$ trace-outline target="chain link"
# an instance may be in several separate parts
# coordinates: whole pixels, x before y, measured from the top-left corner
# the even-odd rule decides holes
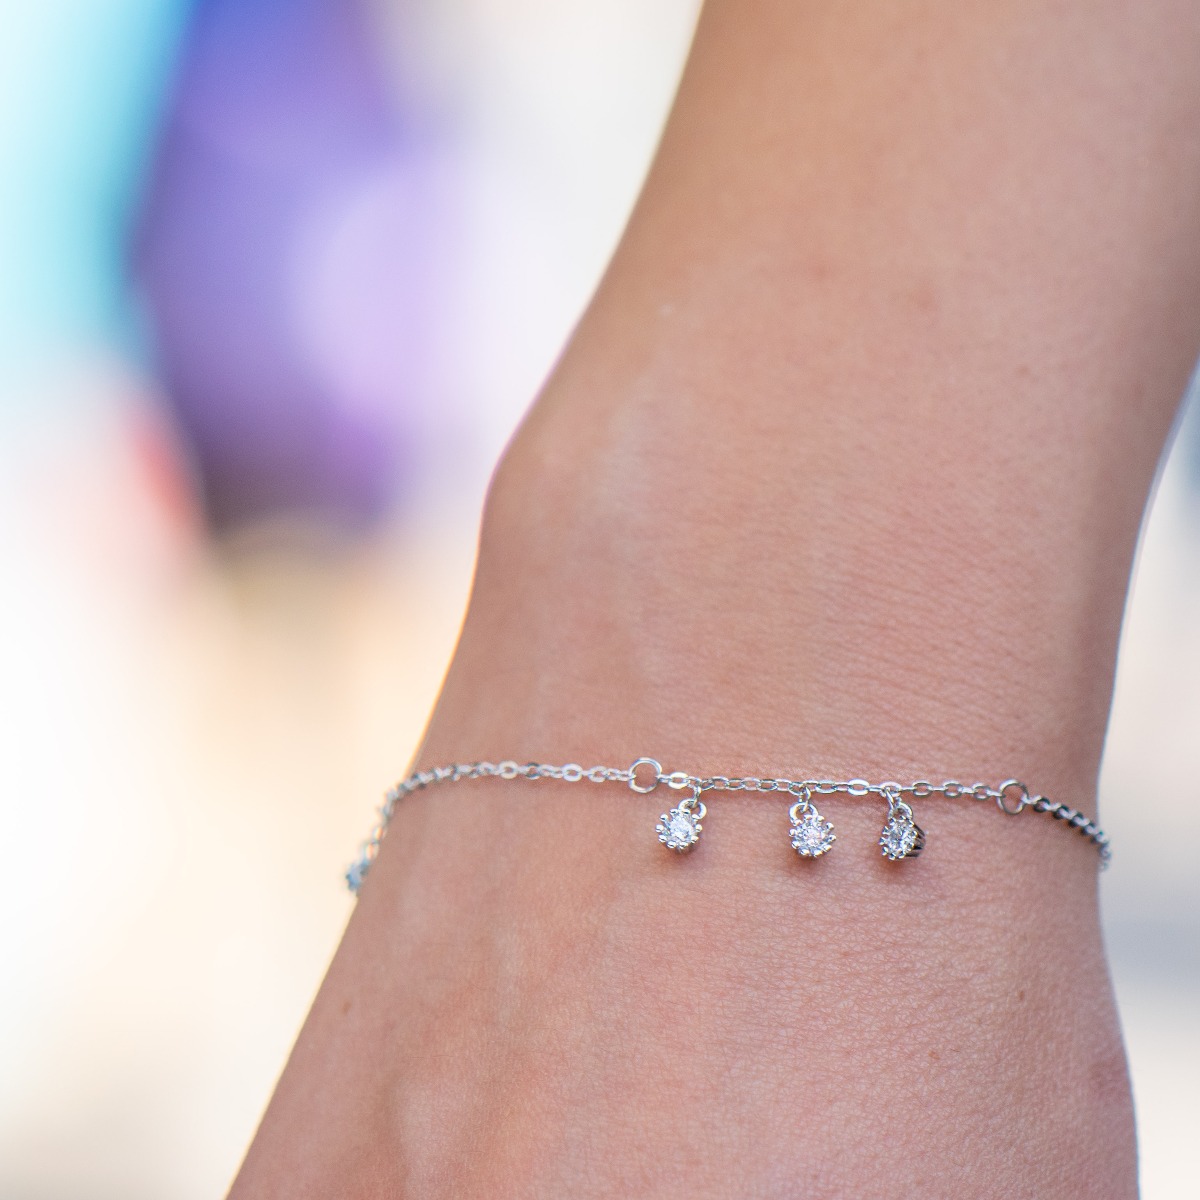
[[[982,782],[967,785],[953,779],[937,784],[922,779],[906,785],[891,780],[876,784],[860,777],[844,780],[718,775],[700,776],[681,771],[665,772],[658,760],[642,756],[625,769],[599,765],[584,769],[578,762],[558,765],[510,760],[450,764],[415,772],[392,787],[386,794],[377,822],[346,878],[351,890],[357,892],[378,852],[398,802],[415,792],[440,783],[486,778],[539,780],[548,779],[569,783],[623,783],[635,791],[646,795],[662,784],[674,790],[694,789],[697,797],[706,791],[780,793],[806,801],[812,797],[840,794],[855,798],[874,796],[884,800],[891,806],[907,795],[919,801],[936,795],[949,799],[965,798],[977,801],[993,801],[1004,814],[1015,817],[1027,809],[1045,815],[1079,832],[1096,846],[1104,868],[1112,857],[1109,838],[1097,824],[1080,811],[1030,792],[1023,782],[1011,778],[994,787]]]
[[[538,779],[546,778],[566,782],[633,782],[640,764],[656,768],[648,792],[661,783],[677,790],[696,787],[702,791],[751,791],[764,793],[805,791],[817,795],[842,794],[857,798],[870,795],[885,798],[889,792],[905,794],[921,800],[938,794],[948,799],[967,798],[998,803],[1012,816],[1030,806],[1043,813],[1062,806],[1035,803],[1044,797],[1031,797],[1023,784],[1012,779],[996,788],[980,781],[969,785],[951,779],[937,785],[923,779],[905,785],[891,780],[876,784],[861,778],[842,780],[772,777],[695,776],[683,771],[663,772],[656,760],[642,758],[632,768],[616,768],[600,765],[585,769],[579,764],[554,765],[534,762],[519,764],[512,760],[452,764],[414,773],[391,789],[387,796],[392,802],[432,784],[488,777]],[[1010,810],[1008,796],[1013,790],[1021,793]]]

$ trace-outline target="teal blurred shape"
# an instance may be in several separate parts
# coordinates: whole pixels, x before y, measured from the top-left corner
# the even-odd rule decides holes
[[[139,339],[127,281],[126,242],[189,4],[186,0],[0,0],[0,418],[9,413],[30,379],[74,357],[110,347],[128,355],[138,353]]]

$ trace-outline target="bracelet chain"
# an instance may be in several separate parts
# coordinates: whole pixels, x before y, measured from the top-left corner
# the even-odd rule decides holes
[[[641,757],[625,769],[598,765],[587,769],[576,763],[559,765],[531,762],[519,765],[515,760],[457,763],[414,772],[388,791],[378,822],[346,876],[350,891],[357,893],[379,849],[398,802],[414,792],[436,784],[481,778],[522,779],[529,780],[550,779],[570,783],[624,783],[638,794],[648,794],[662,784],[675,791],[692,790],[693,796],[670,814],[678,818],[681,809],[695,829],[684,847],[667,842],[672,849],[688,848],[696,841],[700,827],[692,811],[703,817],[704,807],[699,797],[706,792],[784,793],[798,802],[792,805],[793,826],[799,821],[796,810],[821,820],[810,798],[838,794],[854,797],[876,796],[888,802],[890,818],[899,808],[911,827],[911,811],[903,796],[919,800],[938,795],[951,799],[968,798],[980,802],[993,801],[1004,814],[1015,817],[1028,809],[1048,816],[1077,831],[1096,846],[1103,869],[1112,858],[1109,837],[1083,812],[1031,793],[1023,782],[1012,778],[995,787],[982,782],[967,785],[953,779],[937,784],[922,779],[905,785],[894,781],[874,783],[862,778],[843,780],[720,775],[702,776],[680,771],[665,773],[656,759]],[[915,848],[893,857],[916,856],[924,839],[923,832],[913,826],[921,838]],[[810,853],[794,843],[803,856]],[[832,842],[831,826],[827,841]]]

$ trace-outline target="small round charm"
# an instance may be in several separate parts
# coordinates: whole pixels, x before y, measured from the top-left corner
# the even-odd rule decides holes
[[[364,883],[370,867],[370,861],[363,855],[347,869],[344,876],[349,889],[354,895],[358,894]]]
[[[891,861],[918,857],[925,845],[925,833],[914,821],[911,808],[903,802],[891,804],[887,822],[881,833],[879,841],[882,855]]]
[[[378,853],[379,845],[383,835],[383,828],[378,828],[373,833],[370,841],[365,844],[358,858],[347,868],[344,877],[351,893],[357,896],[364,884],[373,862]]]
[[[706,811],[704,804],[693,800],[685,802],[661,815],[656,826],[659,841],[669,849],[680,853],[688,851],[698,842],[703,828],[701,823]]]
[[[816,858],[828,852],[836,839],[833,824],[823,818],[815,806],[810,802],[802,801],[793,805],[790,810],[791,827],[790,836],[791,845],[802,858]]]

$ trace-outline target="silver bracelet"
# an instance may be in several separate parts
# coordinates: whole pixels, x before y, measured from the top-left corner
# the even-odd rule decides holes
[[[415,772],[388,791],[378,822],[345,877],[350,890],[357,895],[377,854],[398,802],[412,793],[432,785],[486,777],[532,780],[551,779],[567,782],[624,783],[635,793],[650,794],[662,783],[674,790],[693,793],[660,815],[655,828],[658,839],[667,849],[680,853],[689,851],[699,842],[707,809],[700,796],[712,791],[782,793],[791,798],[789,842],[801,858],[818,858],[829,851],[836,839],[833,825],[820,814],[812,797],[819,795],[877,796],[888,804],[886,820],[878,841],[883,857],[891,861],[915,859],[925,846],[925,836],[904,796],[919,800],[937,794],[949,799],[963,798],[994,802],[1004,814],[1015,817],[1028,809],[1049,816],[1083,835],[1097,847],[1102,868],[1107,866],[1112,854],[1107,835],[1086,814],[1040,795],[1032,796],[1024,783],[1010,778],[994,788],[980,782],[969,786],[953,780],[936,785],[924,780],[905,785],[890,781],[874,784],[864,779],[832,780],[712,776],[698,776],[683,771],[665,772],[658,760],[641,756],[626,769],[598,766],[586,770],[575,762],[560,766],[512,761],[461,763]]]

